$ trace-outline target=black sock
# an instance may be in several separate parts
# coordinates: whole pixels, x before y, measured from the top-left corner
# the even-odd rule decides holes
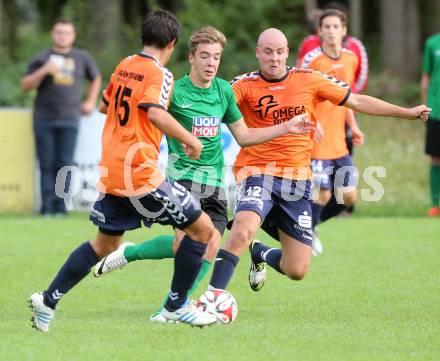
[[[203,256],[206,249],[206,245],[195,241],[186,235],[185,235],[176,253],[174,260],[174,272],[172,281],[170,294],[167,301],[164,306],[169,311],[176,311],[187,299],[187,295],[188,291],[192,286],[200,270],[203,260]]]
[[[338,204],[334,195],[331,199],[325,206],[321,213],[320,219],[320,223],[326,221],[331,218],[336,216],[343,211],[346,207],[344,204]]]
[[[323,208],[324,210],[324,206],[320,204],[312,202],[312,222],[313,230],[320,222],[321,215]]]
[[[50,308],[54,309],[62,296],[65,294],[85,277],[90,272],[90,268],[96,264],[99,260],[99,259],[89,242],[85,242],[73,251],[59,271],[47,290],[44,293],[44,303]]]
[[[272,248],[265,245],[257,242],[253,247],[251,256],[254,261],[258,263],[263,261],[265,262],[279,273],[284,274],[280,267],[280,262],[282,254],[281,249],[276,248]]]
[[[225,290],[235,270],[235,268],[239,261],[239,257],[223,249],[220,249],[217,255],[212,274],[210,282],[210,286],[216,288]]]

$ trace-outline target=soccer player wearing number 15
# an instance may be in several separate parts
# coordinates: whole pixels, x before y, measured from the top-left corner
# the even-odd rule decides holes
[[[91,209],[91,221],[100,228],[96,238],[81,245],[73,251],[50,285],[44,292],[32,294],[28,302],[33,312],[32,325],[39,330],[47,332],[57,304],[61,297],[87,276],[92,266],[119,247],[125,231],[141,227],[141,223],[149,227],[152,223],[169,224],[186,232],[175,255],[174,270],[170,293],[162,311],[163,317],[168,320],[182,322],[197,326],[202,326],[216,322],[216,316],[198,310],[187,301],[187,293],[199,272],[207,244],[214,234],[214,227],[208,215],[200,210],[200,206],[186,189],[165,179],[157,165],[159,146],[163,132],[184,144],[186,155],[193,160],[199,158],[202,148],[201,142],[181,125],[167,112],[173,85],[173,75],[164,67],[173,52],[175,44],[179,37],[181,27],[174,15],[167,11],[159,10],[145,17],[142,30],[143,50],[140,54],[127,57],[117,65],[104,94],[99,110],[107,114],[102,137],[101,177],[99,186],[101,195]]]

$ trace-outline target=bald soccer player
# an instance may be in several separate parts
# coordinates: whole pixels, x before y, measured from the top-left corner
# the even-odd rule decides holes
[[[209,288],[226,289],[241,255],[250,246],[252,260],[249,276],[249,284],[255,292],[261,289],[266,279],[266,263],[277,271],[293,280],[301,280],[306,274],[311,259],[312,231],[312,217],[310,193],[312,175],[310,168],[312,143],[311,134],[297,135],[288,134],[262,144],[240,149],[234,167],[234,171],[239,193],[235,209],[235,216],[230,234],[222,249],[218,252]],[[289,51],[287,39],[280,30],[271,28],[261,32],[256,49],[256,54],[260,69],[237,77],[232,85],[238,106],[248,127],[265,127],[287,121],[294,114],[306,113],[313,120],[317,104],[326,101],[367,114],[426,120],[430,110],[424,104],[413,108],[403,108],[369,96],[354,94],[348,85],[332,77],[313,70],[292,68],[286,66]],[[254,239],[256,233],[259,227],[281,243],[281,249],[269,247]]]

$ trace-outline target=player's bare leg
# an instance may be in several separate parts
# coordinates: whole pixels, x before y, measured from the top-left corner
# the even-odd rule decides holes
[[[303,279],[307,272],[310,263],[311,255],[311,247],[291,237],[279,229],[278,231],[281,243],[282,249],[282,253],[280,263],[280,267],[284,274],[288,277],[293,280],[299,280]]]
[[[335,197],[338,203],[344,205],[348,207],[353,205],[356,203],[357,199],[357,188],[354,186],[351,186],[347,187],[339,187],[335,189]]]
[[[293,280],[301,280],[305,275],[308,269],[310,263],[311,253],[311,246],[301,242],[295,239],[279,229],[277,229],[278,235],[281,245],[281,249],[277,248],[272,248],[263,244],[256,240],[252,243],[251,250],[252,265],[249,274],[249,283],[252,290],[257,291],[261,290],[266,280],[266,270],[265,265],[267,264],[280,273],[285,275]]]
[[[99,258],[102,258],[106,256],[117,249],[120,245],[122,240],[122,236],[116,235],[107,235],[98,230],[96,238],[90,242],[92,247]]]
[[[235,215],[232,227],[228,238],[223,248],[234,255],[239,256],[246,250],[247,250],[253,239],[254,238],[259,226],[260,226],[261,220],[260,216],[256,213],[252,211],[240,211]]]

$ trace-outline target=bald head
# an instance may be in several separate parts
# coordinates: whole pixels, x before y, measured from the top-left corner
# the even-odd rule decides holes
[[[275,28],[270,28],[265,30],[259,35],[257,46],[259,47],[263,47],[268,44],[277,45],[277,47],[286,47],[288,46],[288,42],[286,37],[283,32]]]
[[[286,65],[286,61],[289,53],[287,37],[279,30],[274,28],[270,28],[263,31],[259,36],[256,51],[256,55],[259,61],[260,69],[264,77],[271,80],[281,79],[287,72]]]

